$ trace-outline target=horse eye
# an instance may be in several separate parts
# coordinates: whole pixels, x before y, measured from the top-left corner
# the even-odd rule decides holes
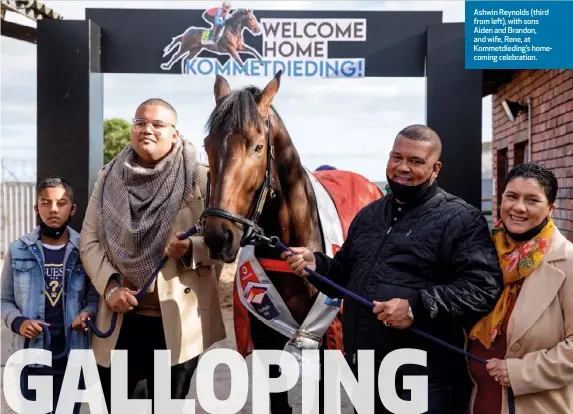
[[[262,152],[262,151],[264,147],[262,144],[258,144],[255,148],[255,153],[258,153]]]

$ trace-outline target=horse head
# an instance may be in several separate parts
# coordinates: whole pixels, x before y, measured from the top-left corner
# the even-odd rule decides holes
[[[261,33],[260,25],[255,15],[254,14],[252,9],[239,9],[233,14],[232,19],[238,27],[244,27],[248,29],[253,35],[257,35]]]
[[[257,221],[261,213],[267,197],[274,195],[273,182],[276,172],[272,166],[274,155],[273,147],[278,130],[277,123],[271,104],[279,88],[282,71],[279,71],[262,91],[254,87],[249,87],[232,92],[227,80],[218,74],[214,86],[216,105],[207,122],[208,134],[204,141],[209,163],[211,188],[210,195],[210,206],[205,211],[202,217],[202,230],[205,243],[209,250],[212,258],[231,264],[236,258],[239,249],[250,235],[258,229]]]

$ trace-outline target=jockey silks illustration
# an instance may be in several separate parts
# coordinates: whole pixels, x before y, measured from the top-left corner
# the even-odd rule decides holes
[[[202,39],[204,44],[211,42],[216,43],[219,39],[224,29],[225,25],[227,21],[231,16],[229,12],[231,7],[231,3],[227,1],[224,1],[221,7],[212,8],[204,12],[203,17],[204,20],[213,25],[211,31],[205,31]]]
[[[260,61],[262,57],[258,51],[244,42],[243,35],[244,29],[256,36],[262,34],[260,25],[252,9],[236,9],[231,13],[231,3],[225,0],[220,7],[216,7],[205,10],[201,16],[204,21],[208,23],[211,27],[201,27],[193,26],[189,27],[182,33],[172,38],[171,42],[163,48],[163,57],[171,56],[168,61],[161,64],[161,69],[169,71],[177,62],[181,62],[183,73],[187,62],[192,61],[204,51],[211,52],[222,56],[227,55],[240,65],[244,64],[244,58],[240,54],[251,56]]]

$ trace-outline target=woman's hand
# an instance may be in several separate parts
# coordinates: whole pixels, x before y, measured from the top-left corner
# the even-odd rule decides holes
[[[486,369],[488,370],[489,375],[493,377],[499,384],[503,386],[510,387],[510,382],[507,368],[507,364],[505,360],[501,360],[493,358],[487,361]]]

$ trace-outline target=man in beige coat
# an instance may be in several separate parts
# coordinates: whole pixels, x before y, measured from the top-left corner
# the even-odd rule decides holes
[[[101,170],[86,212],[80,242],[80,254],[87,273],[101,297],[96,323],[98,329],[105,332],[109,329],[113,312],[118,312],[117,324],[112,335],[107,338],[93,337],[93,347],[107,404],[110,410],[110,376],[111,350],[124,349],[128,351],[128,396],[132,395],[137,383],[143,379],[147,379],[148,399],[153,397],[154,384],[153,380],[154,350],[167,349],[171,351],[171,399],[186,398],[199,355],[213,344],[226,337],[218,293],[218,280],[222,265],[210,260],[202,238],[196,235],[180,242],[176,236],[196,224],[203,209],[207,178],[207,168],[199,164],[192,144],[182,140],[176,128],[177,116],[171,105],[160,99],[151,99],[139,105],[134,118],[130,145]],[[152,275],[164,255],[168,255],[169,259],[145,295],[138,301],[135,295]]]

